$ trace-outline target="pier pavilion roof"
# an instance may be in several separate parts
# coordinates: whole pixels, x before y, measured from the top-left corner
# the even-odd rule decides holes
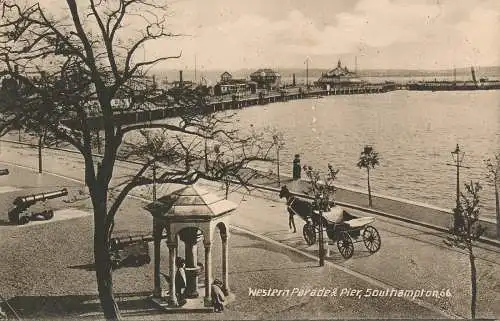
[[[331,70],[324,74],[325,76],[330,77],[342,77],[340,76],[347,77],[357,77],[357,75],[355,73],[348,70],[347,66],[342,67],[341,62],[340,60],[339,60],[336,68]]]
[[[322,74],[318,81],[320,83],[329,83],[333,84],[346,83],[362,83],[363,81],[358,77],[356,73],[350,71],[346,66],[342,67],[340,59],[336,68],[332,69],[327,72]]]
[[[250,77],[254,78],[255,77],[281,77],[281,75],[277,72],[273,70],[268,68],[263,68],[265,69],[259,69],[251,74]]]

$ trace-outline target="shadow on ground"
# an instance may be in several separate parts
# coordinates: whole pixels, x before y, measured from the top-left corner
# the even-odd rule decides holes
[[[97,295],[69,295],[65,296],[17,296],[7,301],[22,319],[57,319],[66,318],[70,319],[79,318],[99,319],[103,317],[101,307]],[[138,315],[142,314],[147,315],[159,313],[148,298],[151,292],[138,292],[134,293],[119,293],[115,295],[120,311],[124,316],[129,315]],[[8,314],[13,316],[13,313],[7,307],[3,307]]]

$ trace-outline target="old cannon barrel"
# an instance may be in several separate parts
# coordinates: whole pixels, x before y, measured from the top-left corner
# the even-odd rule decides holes
[[[52,199],[68,195],[68,192],[66,188],[60,190],[51,192],[34,194],[22,197],[18,197],[14,200],[13,204],[17,206],[29,204],[33,204],[40,201],[44,201],[50,199]]]
[[[10,175],[9,174],[9,170],[7,169],[0,169],[0,176]]]
[[[142,241],[143,242],[152,242],[154,239],[153,235],[147,235],[127,236],[117,237],[112,239],[111,242],[111,248],[116,248],[127,245]],[[163,239],[167,238],[167,234],[163,232],[162,236],[162,240]]]

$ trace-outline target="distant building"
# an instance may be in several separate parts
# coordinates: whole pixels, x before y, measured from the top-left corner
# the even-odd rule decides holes
[[[346,66],[342,67],[340,59],[336,68],[322,74],[322,75],[316,83],[318,85],[326,89],[334,87],[344,87],[359,86],[365,82],[358,77],[354,72],[349,71]]]
[[[253,82],[242,79],[234,79],[230,73],[226,71],[221,76],[221,80],[214,87],[214,95],[226,95],[231,94],[242,95],[256,92],[257,85]]]
[[[251,80],[255,82],[257,84],[257,88],[268,89],[274,89],[279,88],[281,80],[281,76],[278,72],[274,71],[271,69],[259,69],[250,75]]]
[[[232,80],[232,76],[229,72],[225,71],[221,76],[221,82],[230,82]]]

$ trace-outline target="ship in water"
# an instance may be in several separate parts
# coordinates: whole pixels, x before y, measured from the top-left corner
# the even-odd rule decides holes
[[[496,90],[500,89],[500,81],[496,80],[489,80],[488,78],[484,77],[477,80],[475,71],[473,67],[471,67],[472,80],[467,81],[457,82],[454,76],[455,80],[451,81],[444,80],[440,81],[436,80],[432,81],[428,81],[414,82],[408,84],[407,87],[408,90],[426,91],[453,91],[476,90]]]

